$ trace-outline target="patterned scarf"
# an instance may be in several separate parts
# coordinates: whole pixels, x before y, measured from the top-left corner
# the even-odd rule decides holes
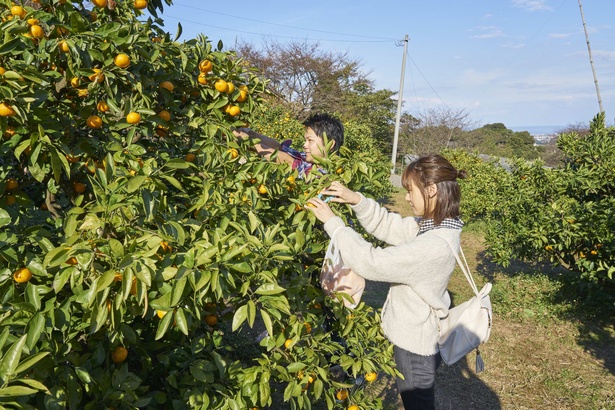
[[[420,235],[430,230],[435,229],[441,228],[458,229],[462,229],[464,223],[458,218],[447,218],[442,221],[440,225],[435,226],[433,219],[429,219],[415,218],[419,224],[419,231],[417,235]]]

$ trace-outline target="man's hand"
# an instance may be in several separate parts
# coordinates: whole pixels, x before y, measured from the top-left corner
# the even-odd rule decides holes
[[[244,139],[250,138],[250,132],[252,132],[252,130],[248,128],[240,128],[233,130],[233,132],[234,136],[241,140],[246,140]]]

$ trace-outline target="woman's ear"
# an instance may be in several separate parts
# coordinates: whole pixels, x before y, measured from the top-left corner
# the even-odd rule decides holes
[[[427,190],[429,197],[430,198],[432,198],[436,196],[438,191],[437,186],[435,183],[432,183],[428,185]]]

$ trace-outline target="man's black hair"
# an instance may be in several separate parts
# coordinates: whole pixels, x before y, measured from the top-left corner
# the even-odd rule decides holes
[[[328,114],[323,113],[312,115],[302,122],[303,125],[312,129],[316,135],[324,139],[324,135],[326,134],[327,139],[335,141],[335,144],[333,148],[333,152],[337,153],[344,142],[344,127],[340,120]]]

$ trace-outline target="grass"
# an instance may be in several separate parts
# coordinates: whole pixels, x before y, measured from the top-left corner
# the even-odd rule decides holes
[[[494,314],[494,325],[489,342],[480,349],[485,363],[485,372],[476,375],[474,368],[474,353],[451,367],[444,365],[439,369],[436,386],[437,409],[598,409],[615,409],[615,306],[612,299],[602,300],[599,305],[579,298],[573,275],[549,266],[538,266],[517,262],[506,268],[493,264],[485,254],[484,240],[480,226],[470,225],[463,229],[462,246],[478,287],[489,281],[493,284],[491,298]],[[383,377],[374,387],[374,393],[383,398],[385,410],[402,409],[393,380]],[[375,307],[381,307],[388,290],[388,285],[368,281],[362,300]],[[449,288],[456,303],[467,299],[471,292],[461,271],[457,269],[453,275]],[[404,200],[404,191],[398,191],[384,203],[391,210],[407,216],[409,207]]]

